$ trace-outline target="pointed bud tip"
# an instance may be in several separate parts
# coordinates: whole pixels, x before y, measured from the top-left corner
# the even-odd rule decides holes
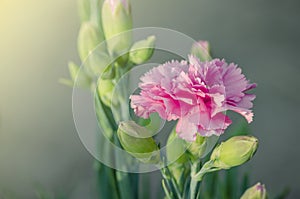
[[[121,4],[126,11],[129,11],[129,5],[130,7],[128,0],[106,0],[106,3],[107,1],[110,5],[112,14],[113,12],[114,14],[116,10],[118,5]]]
[[[141,64],[146,62],[147,61],[152,57],[154,50],[155,43],[156,37],[154,36],[150,36],[144,40],[139,41],[135,43],[134,44],[131,48],[130,51],[130,59],[133,63],[137,64]]]
[[[199,41],[194,43],[191,50],[191,54],[197,57],[202,61],[207,61],[211,60],[210,49],[210,45],[208,41],[201,40]]]
[[[241,199],[266,199],[267,197],[267,192],[264,184],[261,184],[260,182],[251,187],[247,189],[243,195],[242,195]]]

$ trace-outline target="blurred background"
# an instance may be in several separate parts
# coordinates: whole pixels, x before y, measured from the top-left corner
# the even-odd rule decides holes
[[[76,0],[0,0],[0,195],[1,199],[4,195],[19,198],[34,198],[37,190],[45,190],[59,194],[69,194],[72,199],[87,198],[96,198],[96,178],[93,169],[93,158],[82,145],[74,127],[71,108],[71,89],[58,83],[59,78],[68,76],[67,64],[70,59],[79,63],[76,44],[79,25]],[[300,108],[300,68],[299,55],[300,37],[300,0],[267,0],[263,1],[257,0],[248,1],[230,0],[225,1],[217,0],[154,0],[148,1],[132,0],[134,27],[155,26],[169,28],[182,32],[197,40],[204,39],[211,42],[214,55],[238,63],[242,68],[247,77],[258,84],[254,109],[255,117],[251,127],[254,134],[260,139],[260,148],[253,160],[248,165],[252,171],[251,182],[261,181],[266,184],[269,191],[277,193],[286,186],[291,188],[290,198],[300,198],[300,154],[300,134],[298,124]]]

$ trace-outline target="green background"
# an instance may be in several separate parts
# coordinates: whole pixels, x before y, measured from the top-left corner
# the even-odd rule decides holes
[[[79,25],[75,0],[0,0],[0,193],[11,192],[22,198],[33,198],[36,189],[40,188],[59,193],[66,192],[73,198],[95,198],[95,177],[92,169],[93,159],[80,142],[73,123],[71,108],[71,89],[58,83],[59,77],[68,76],[67,63],[70,59],[79,62],[76,43]],[[173,29],[186,34],[197,40],[201,39],[210,40],[214,55],[238,63],[247,77],[258,84],[254,109],[255,117],[251,127],[254,133],[260,139],[260,146],[256,155],[248,165],[252,171],[252,182],[262,181],[270,191],[277,193],[287,185],[293,190],[288,198],[300,198],[300,192],[300,158],[299,106],[300,98],[300,64],[299,60],[300,30],[300,0],[253,0],[249,1],[233,0],[150,0],[132,0],[134,27],[155,26]],[[152,185],[159,186],[158,180]]]

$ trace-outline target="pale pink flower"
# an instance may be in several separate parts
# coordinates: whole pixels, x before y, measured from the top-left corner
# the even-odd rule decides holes
[[[256,84],[250,84],[241,71],[234,63],[227,64],[225,60],[215,59],[211,61],[204,62],[200,62],[199,59],[193,56],[189,56],[189,63],[185,61],[180,62],[176,61],[168,62],[152,69],[140,78],[142,82],[139,85],[141,90],[140,95],[131,95],[131,106],[137,115],[143,118],[148,118],[151,113],[156,112],[164,119],[169,120],[178,120],[176,130],[179,136],[184,139],[189,141],[193,141],[198,133],[203,136],[219,135],[223,134],[225,130],[232,122],[226,114],[225,116],[225,111],[230,110],[234,111],[244,116],[250,124],[252,120],[253,114],[251,110],[255,95],[245,92],[256,87]]]

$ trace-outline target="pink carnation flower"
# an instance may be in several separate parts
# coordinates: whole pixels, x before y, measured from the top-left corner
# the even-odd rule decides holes
[[[246,93],[247,91],[256,87],[256,84],[250,84],[241,71],[234,63],[227,64],[224,60],[216,59],[205,62],[200,62],[199,59],[193,56],[189,56],[189,63],[185,61],[180,62],[176,61],[168,62],[152,69],[140,78],[142,82],[138,85],[141,89],[140,95],[131,95],[131,106],[137,115],[143,118],[148,118],[151,113],[156,112],[164,119],[169,120],[178,120],[176,130],[179,136],[188,141],[194,141],[198,132],[201,136],[222,135],[226,128],[231,124],[231,120],[224,112],[230,110],[234,111],[244,116],[250,124],[252,120],[253,114],[250,109],[253,105],[251,101],[255,99],[255,95]]]

